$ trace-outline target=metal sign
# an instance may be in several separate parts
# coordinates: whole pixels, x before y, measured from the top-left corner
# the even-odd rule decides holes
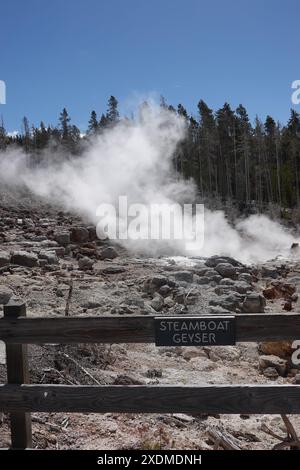
[[[156,346],[202,346],[225,345],[235,345],[235,317],[222,315],[217,317],[213,316],[167,317],[157,317],[154,319],[155,325],[155,340]]]

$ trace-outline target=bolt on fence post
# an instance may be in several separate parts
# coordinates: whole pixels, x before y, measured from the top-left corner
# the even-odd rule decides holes
[[[9,384],[28,384],[30,380],[29,375],[27,345],[6,343],[7,382]],[[10,414],[11,434],[11,444],[12,449],[23,449],[32,447],[32,434],[31,417],[30,413],[18,412],[13,412]],[[26,317],[26,305],[22,302],[17,302],[15,301],[4,305],[4,318],[10,321],[15,321],[20,317]]]

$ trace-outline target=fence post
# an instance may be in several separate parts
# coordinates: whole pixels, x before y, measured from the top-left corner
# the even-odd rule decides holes
[[[24,384],[29,383],[29,371],[28,364],[27,345],[6,343],[7,382],[10,384]],[[30,413],[14,412],[10,414],[10,416],[12,449],[23,449],[32,447],[32,438],[31,417]],[[26,316],[26,305],[22,302],[18,302],[14,301],[4,306],[4,317],[8,320],[16,320],[17,318]]]

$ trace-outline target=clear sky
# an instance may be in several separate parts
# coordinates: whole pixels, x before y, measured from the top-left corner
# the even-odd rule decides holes
[[[196,113],[198,99],[203,98],[211,108],[217,109],[227,100],[235,108],[240,102],[246,106],[252,119],[257,113],[263,120],[268,113],[281,122],[286,122],[291,106],[291,83],[300,78],[300,0],[75,0],[0,0],[0,80],[5,80],[7,88],[7,104],[0,106],[7,130],[19,129],[22,117],[26,115],[32,123],[38,124],[41,119],[48,123],[56,124],[61,109],[66,106],[75,124],[84,129],[92,109],[100,113],[106,110],[107,99],[112,93],[119,99],[121,111],[128,112],[139,96],[163,94],[170,104],[176,105],[180,102],[186,106],[189,112]]]

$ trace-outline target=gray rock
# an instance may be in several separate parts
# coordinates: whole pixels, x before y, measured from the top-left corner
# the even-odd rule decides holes
[[[230,264],[235,267],[243,266],[242,265],[242,264],[236,260],[230,257],[224,256],[220,256],[216,255],[209,258],[205,261],[205,265],[209,267],[215,268],[218,264],[223,263]]]
[[[125,272],[126,270],[123,266],[115,265],[111,265],[101,270],[101,273],[108,274],[117,274]]]
[[[236,309],[240,308],[241,303],[244,297],[237,293],[232,292],[232,293],[225,295],[220,296],[218,299],[212,299],[209,301],[209,305],[216,306],[220,306],[227,310],[232,311],[236,311]]]
[[[251,274],[247,273],[243,273],[245,272],[238,274],[238,280],[247,282],[247,283],[251,284],[253,282],[253,278]]]
[[[266,300],[265,299],[261,294],[255,293],[249,293],[245,298],[243,302],[242,307],[243,312],[248,313],[264,313],[264,308],[266,304]]]
[[[11,257],[9,252],[4,251],[0,251],[0,268],[6,266],[10,264],[10,261]]]
[[[189,271],[179,271],[174,273],[174,276],[177,281],[183,281],[188,283],[192,283],[193,281],[193,273]]]
[[[73,227],[71,233],[71,241],[75,243],[81,243],[88,242],[89,240],[89,231],[84,227]]]
[[[59,232],[55,233],[54,237],[56,242],[61,246],[66,246],[70,244],[71,240],[70,232],[66,231],[61,231],[63,232]]]
[[[23,251],[15,251],[17,252],[13,252],[11,260],[12,264],[13,264],[26,267],[34,267],[38,265],[38,257],[36,254]]]
[[[78,260],[78,268],[81,270],[91,270],[93,268],[94,262],[93,260],[88,257],[83,257]]]
[[[210,283],[214,281],[213,280],[211,277],[203,276],[200,277],[196,275],[195,278],[197,284],[201,285],[205,285],[210,284]]]
[[[235,278],[236,276],[236,271],[235,267],[228,263],[219,263],[215,268],[216,271],[224,278]]]
[[[270,367],[275,368],[279,375],[281,376],[285,376],[287,369],[287,362],[286,360],[274,355],[263,355],[259,357],[259,366],[261,370],[264,370]]]
[[[56,252],[52,251],[41,251],[38,256],[40,259],[41,260],[45,260],[47,264],[54,265],[59,263],[57,262],[59,262],[57,257]],[[40,264],[41,266],[41,263]]]
[[[0,304],[7,304],[13,295],[13,291],[7,287],[5,286],[0,286]]]
[[[167,297],[170,293],[172,289],[171,288],[169,285],[165,284],[166,285],[161,286],[159,290],[159,294],[163,296],[163,297]]]
[[[126,305],[135,306],[140,308],[144,308],[145,304],[144,300],[138,297],[130,297],[125,300]]]
[[[151,302],[151,306],[155,311],[159,311],[163,308],[164,304],[164,300],[163,297],[157,294],[156,294],[154,298],[153,298]]]
[[[114,258],[118,257],[118,253],[114,247],[109,246],[101,250],[99,254],[99,258],[103,260],[106,259],[116,259]]]
[[[264,376],[265,376],[270,379],[274,380],[278,378],[279,376],[278,371],[273,367],[267,367],[263,372]]]

